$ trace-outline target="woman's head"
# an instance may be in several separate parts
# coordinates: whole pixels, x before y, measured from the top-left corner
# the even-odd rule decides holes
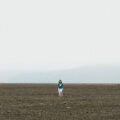
[[[59,80],[59,83],[62,83],[62,80]]]

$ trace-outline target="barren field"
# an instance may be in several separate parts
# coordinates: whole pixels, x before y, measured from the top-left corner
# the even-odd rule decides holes
[[[62,97],[58,97],[56,84],[1,84],[0,87],[0,120],[120,120],[120,85],[111,85],[85,84],[77,84],[79,85],[71,84],[64,84],[64,96]]]

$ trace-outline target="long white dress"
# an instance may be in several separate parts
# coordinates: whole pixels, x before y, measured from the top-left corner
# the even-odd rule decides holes
[[[59,96],[63,96],[63,88],[58,88],[58,92]]]

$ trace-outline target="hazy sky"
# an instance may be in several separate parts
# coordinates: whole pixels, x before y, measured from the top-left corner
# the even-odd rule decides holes
[[[53,69],[63,69],[77,67],[82,65],[101,64],[120,64],[120,0],[0,0],[0,70],[9,70],[14,69],[23,70],[35,70],[40,69],[44,70]]]

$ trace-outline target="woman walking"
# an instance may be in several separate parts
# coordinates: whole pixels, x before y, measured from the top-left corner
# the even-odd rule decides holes
[[[64,84],[63,86],[62,80],[59,80],[57,85],[58,87],[58,94],[59,96],[63,96],[63,88]]]

